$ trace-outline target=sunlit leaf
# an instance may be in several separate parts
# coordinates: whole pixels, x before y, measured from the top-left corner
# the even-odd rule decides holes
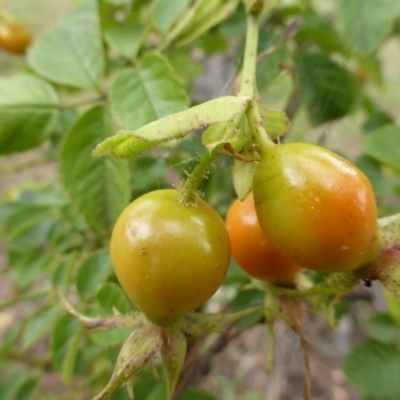
[[[76,7],[60,21],[54,29],[38,37],[34,42],[28,53],[28,62],[31,68],[40,75],[54,82],[84,89],[98,89],[104,73],[104,55],[97,6],[97,1],[89,0]]]
[[[140,63],[136,68],[132,68],[122,71],[113,82],[111,88],[111,101],[114,112],[119,122],[124,128],[132,130],[136,129],[155,120],[186,109],[188,104],[188,99],[180,83],[175,76],[171,67],[166,59],[158,55],[150,54],[142,59]]]

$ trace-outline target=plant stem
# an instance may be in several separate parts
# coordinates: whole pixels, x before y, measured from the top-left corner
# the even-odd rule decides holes
[[[261,117],[256,96],[256,76],[257,54],[258,45],[259,25],[257,16],[250,14],[247,17],[247,24],[246,41],[243,67],[240,88],[238,96],[246,96],[252,99],[248,109],[248,119],[255,136],[255,141],[258,146],[260,154],[263,155],[275,144],[269,139],[264,127]]]
[[[255,97],[256,89],[256,67],[257,59],[258,37],[259,25],[257,16],[250,14],[247,17],[247,23],[246,42],[245,47],[244,62],[242,71],[242,75],[239,93],[238,96],[245,96],[253,98]]]
[[[205,152],[200,159],[198,163],[190,175],[189,175],[181,189],[178,200],[180,203],[187,204],[193,202],[195,192],[197,188],[204,178],[208,169],[212,163],[219,154],[224,145],[225,144],[220,144],[214,148],[211,152]]]

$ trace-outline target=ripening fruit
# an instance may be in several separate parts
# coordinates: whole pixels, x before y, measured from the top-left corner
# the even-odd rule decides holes
[[[291,261],[274,249],[264,235],[259,224],[254,205],[253,194],[251,191],[243,201],[236,199],[227,212],[226,223],[231,245],[232,256],[240,267],[251,276],[264,281],[272,283],[285,283],[290,282],[301,269]]]
[[[275,248],[298,265],[315,271],[332,272],[352,270],[370,263],[376,257],[378,250],[377,225],[377,214],[374,193],[369,180],[358,168],[329,150],[315,145],[304,143],[291,143],[275,146],[267,151],[256,171],[253,182],[254,197],[256,210],[261,227],[265,235]]]
[[[27,48],[31,44],[32,36],[30,32],[25,26],[17,24],[12,24],[10,25],[0,25],[0,46],[2,46],[10,52],[18,54],[24,54]]]
[[[230,262],[230,246],[229,239],[223,220],[211,206],[199,198],[194,205],[182,205],[177,200],[177,190],[155,190],[134,200],[120,215],[113,230],[111,241],[111,257],[114,269],[119,281],[130,299],[140,308],[150,321],[161,326],[171,325],[182,315],[199,307],[213,295],[222,283]]]

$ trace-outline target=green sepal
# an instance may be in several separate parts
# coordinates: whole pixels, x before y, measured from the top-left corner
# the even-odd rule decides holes
[[[166,376],[168,384],[167,400],[171,399],[174,393],[186,355],[187,343],[185,334],[182,331],[179,323],[174,326],[162,329],[162,338],[161,355]]]
[[[123,345],[119,354],[112,377],[106,387],[92,400],[102,400],[106,398],[120,386],[137,372],[143,368],[149,361],[155,358],[163,343],[163,340],[160,328],[150,323],[143,317],[141,325],[135,330],[131,334]]]
[[[265,129],[267,133],[271,139],[276,139],[284,135],[288,131],[290,126],[290,122],[288,118],[285,113],[279,111],[271,110],[260,104],[259,107],[260,113]]]

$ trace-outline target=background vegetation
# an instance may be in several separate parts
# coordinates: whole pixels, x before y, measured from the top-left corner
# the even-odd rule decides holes
[[[120,346],[129,333],[124,331],[88,335],[79,322],[64,314],[57,303],[53,287],[60,286],[84,314],[110,316],[113,308],[125,314],[132,308],[111,270],[108,249],[110,231],[120,211],[134,198],[148,191],[178,184],[205,150],[198,131],[184,139],[146,152],[132,160],[94,159],[89,155],[96,145],[122,127],[132,130],[161,117],[234,91],[242,61],[246,22],[244,6],[238,1],[195,1],[100,0],[96,1],[2,0],[0,14],[11,15],[32,30],[35,40],[26,55],[14,55],[0,48],[0,218],[2,245],[0,296],[0,387],[1,399],[89,399],[101,390],[110,377]],[[261,98],[268,108],[285,112],[292,124],[282,141],[304,141],[321,144],[349,158],[366,173],[373,184],[381,217],[400,212],[400,138],[398,101],[400,89],[400,3],[390,0],[334,0],[328,1],[282,0],[263,20],[260,36],[257,83]],[[393,400],[400,397],[400,355],[399,346],[400,302],[375,283],[372,288],[358,288],[343,299],[335,313],[336,330],[332,333],[323,315],[306,315],[304,328],[311,347],[311,369],[316,399],[338,399]],[[266,365],[274,344],[258,315],[228,329],[226,335],[210,335],[191,345],[179,392],[183,399],[300,399],[304,378],[301,349],[297,338],[281,320],[276,325],[275,373],[267,374]],[[263,301],[263,292],[245,289],[250,280],[232,262],[224,285],[206,307],[208,311],[240,309]],[[221,156],[201,189],[209,202],[224,216],[235,195],[231,177],[232,159]],[[134,380],[135,399],[161,399],[165,392],[165,380],[157,367],[142,371]],[[120,389],[111,399],[128,399],[125,388]],[[193,11],[200,5],[205,13]]]

